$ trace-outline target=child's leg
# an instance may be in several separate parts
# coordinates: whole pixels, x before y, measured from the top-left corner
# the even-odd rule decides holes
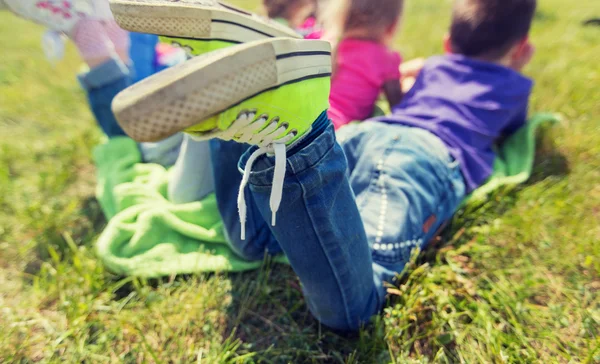
[[[200,200],[209,194],[214,192],[214,186],[213,171],[209,143],[208,141],[194,141],[189,135],[185,135],[177,161],[174,166],[169,180],[168,191],[169,200],[177,204],[187,203]]]
[[[335,140],[334,130],[324,112],[313,125],[313,131],[302,141],[302,145],[290,151],[287,160],[288,167],[283,186],[283,199],[277,215],[277,224],[271,230],[287,256],[295,272],[299,276],[308,305],[316,318],[329,327],[342,330],[356,330],[378,312],[385,300],[385,291],[380,281],[374,281],[371,254],[359,212],[347,176],[346,156]],[[265,220],[271,220],[270,199],[274,169],[274,160],[270,157],[262,157],[255,162],[250,179],[251,198]],[[239,167],[244,167],[253,148],[243,155]],[[220,159],[214,163],[226,165]],[[217,187],[222,179],[216,179]]]
[[[376,274],[384,281],[391,281],[398,272],[402,271],[414,248],[424,248],[444,222],[450,219],[460,204],[465,194],[465,185],[459,166],[440,139],[425,130],[398,125],[375,122],[367,122],[357,125],[352,125],[340,130],[339,138],[352,168],[350,179],[372,252]]]
[[[345,154],[334,139],[332,127],[321,133],[313,132],[308,136],[304,147],[288,157],[288,171],[284,184],[282,206],[278,213],[277,225],[271,228],[302,282],[306,298],[314,315],[327,326],[340,329],[355,329],[379,310],[385,301],[386,290],[383,282],[391,282],[397,273],[401,272],[414,248],[423,248],[441,224],[452,216],[464,196],[465,187],[459,167],[438,138],[424,130],[373,122],[349,127],[342,134]],[[274,160],[263,158],[255,162],[250,182],[254,201],[267,220],[271,214],[269,203]],[[249,154],[242,157],[242,167]]]
[[[129,35],[124,31],[112,20],[105,21],[86,18],[82,18],[74,27],[70,35],[84,61],[88,64],[91,70],[78,76],[80,83],[87,94],[91,110],[104,133],[109,137],[125,136],[124,132],[119,126],[111,110],[111,104],[114,97],[120,92],[132,84],[132,72],[129,66]]]
[[[131,77],[129,68],[120,60],[116,59],[109,59],[87,72],[78,76],[82,88],[86,91],[90,107],[98,123],[103,131],[108,137],[125,136],[124,132],[118,124],[111,109],[111,104],[114,97],[121,91],[131,85]]]

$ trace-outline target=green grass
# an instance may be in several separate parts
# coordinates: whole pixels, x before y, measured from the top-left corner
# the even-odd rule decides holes
[[[534,178],[525,186],[496,194],[484,206],[471,206],[459,213],[452,228],[445,233],[443,249],[427,252],[413,262],[401,278],[391,304],[371,328],[348,338],[329,332],[312,319],[302,299],[297,280],[288,268],[266,264],[261,271],[238,275],[209,275],[167,278],[158,282],[114,277],[94,258],[93,245],[105,223],[94,196],[94,170],[89,151],[101,138],[74,77],[80,63],[71,47],[65,60],[54,67],[44,61],[39,44],[42,29],[4,13],[0,14],[0,265],[0,362],[196,362],[200,363],[253,362],[337,362],[360,363],[391,362],[565,362],[600,362],[600,70],[598,66],[600,27],[580,25],[587,18],[600,16],[597,0],[583,0],[573,3],[560,0],[541,0],[531,37],[539,52],[525,72],[537,80],[530,111],[559,111],[563,116],[562,124],[544,132],[536,160]],[[438,53],[448,21],[449,0],[408,1],[403,30],[397,44],[406,59]]]

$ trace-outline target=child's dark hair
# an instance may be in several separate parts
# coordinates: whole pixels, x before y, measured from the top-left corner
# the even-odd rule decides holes
[[[454,5],[452,23],[450,30],[450,37],[452,52],[470,57],[479,57],[492,60],[496,60],[503,57],[515,44],[526,37],[530,30],[536,7],[536,0],[456,0]]]
[[[273,19],[277,18],[281,18],[288,19],[292,15],[291,13],[298,7],[310,4],[316,4],[316,0],[262,0],[267,12],[268,17]]]

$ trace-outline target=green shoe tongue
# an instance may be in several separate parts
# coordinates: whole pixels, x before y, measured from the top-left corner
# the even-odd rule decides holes
[[[205,133],[213,131],[218,128],[218,116],[214,116],[183,131],[193,135],[200,136]]]

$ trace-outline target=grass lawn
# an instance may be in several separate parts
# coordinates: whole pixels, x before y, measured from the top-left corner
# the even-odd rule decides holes
[[[386,312],[376,319],[373,326],[352,337],[339,336],[326,330],[310,317],[298,287],[298,281],[289,268],[266,264],[261,271],[238,275],[207,275],[180,277],[151,282],[113,276],[94,257],[93,245],[106,223],[94,198],[95,176],[90,151],[101,139],[75,78],[80,62],[71,46],[65,59],[54,67],[45,60],[40,47],[41,28],[0,12],[0,253],[0,362],[189,362],[208,363],[267,362],[397,363],[414,362],[571,362],[600,363],[600,127],[600,26],[582,26],[582,20],[600,16],[599,0],[540,0],[531,38],[537,47],[537,56],[525,72],[537,81],[530,111],[552,111],[562,113],[562,124],[544,131],[537,154],[534,177],[526,186],[498,193],[484,206],[472,206],[459,213],[452,228],[444,234],[445,246],[438,251],[427,251],[406,270]],[[450,0],[408,0],[403,30],[396,43],[406,59],[440,53],[442,35],[449,24]],[[255,9],[256,0],[237,0],[236,4]]]

